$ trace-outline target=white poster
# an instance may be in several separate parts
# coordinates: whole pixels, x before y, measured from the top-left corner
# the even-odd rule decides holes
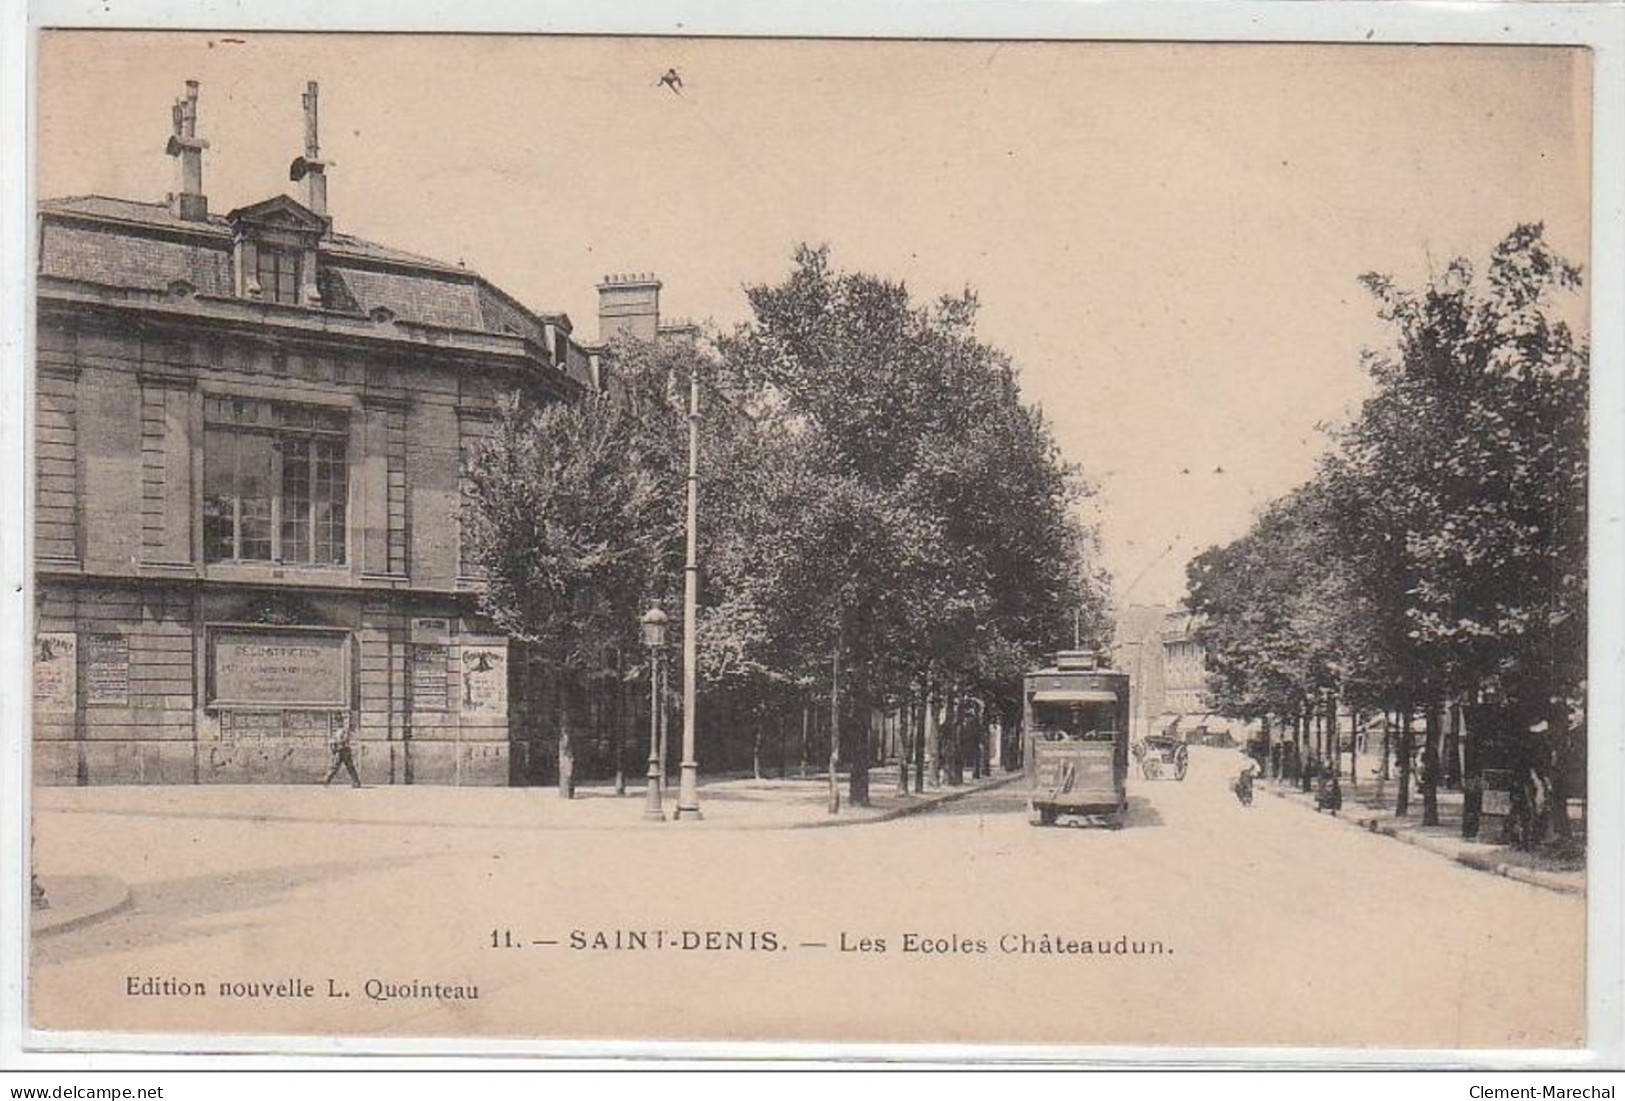
[[[506,646],[465,646],[462,650],[463,679],[461,712],[466,716],[501,718],[507,714],[507,659]]]
[[[37,713],[74,713],[77,705],[77,635],[71,632],[39,633],[36,638],[34,672],[34,706]]]

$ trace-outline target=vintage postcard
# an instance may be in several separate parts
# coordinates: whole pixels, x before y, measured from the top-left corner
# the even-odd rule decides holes
[[[1582,40],[1173,41],[982,34],[949,38],[373,33],[43,27],[35,50],[26,388],[22,755],[27,771],[24,1050],[417,1050],[795,1050],[1242,1058],[1583,1059],[1600,1048],[1594,999],[1618,989],[1617,913],[1617,861],[1597,869],[1597,762],[1617,782],[1617,657],[1587,663],[1597,611],[1594,444],[1616,437],[1617,361],[1591,368],[1598,264],[1592,209],[1599,55]]]

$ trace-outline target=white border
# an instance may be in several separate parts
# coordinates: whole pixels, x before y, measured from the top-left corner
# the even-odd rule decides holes
[[[26,138],[32,135],[36,34],[40,27],[189,29],[929,38],[1148,39],[1219,41],[1530,43],[1587,45],[1594,51],[1592,330],[1591,727],[1621,740],[1590,746],[1589,1051],[1372,1051],[1329,1049],[1205,1049],[896,1045],[722,1044],[332,1040],[317,1038],[52,1034],[50,1044],[81,1049],[75,1053],[21,1050],[26,870],[22,855],[29,792],[22,746],[32,595],[27,522],[0,527],[0,781],[0,1068],[119,1070],[535,1069],[540,1055],[555,1069],[657,1059],[666,1067],[713,1066],[712,1060],[775,1065],[987,1063],[1074,1066],[1567,1069],[1625,1068],[1625,929],[1621,923],[1625,846],[1621,844],[1621,794],[1625,792],[1621,562],[1625,562],[1625,368],[1625,180],[1625,2],[1587,3],[1470,3],[1202,0],[973,0],[882,3],[832,0],[814,6],[709,0],[675,3],[466,0],[454,8],[429,0],[296,0],[255,6],[224,0],[49,0],[0,0],[0,258],[0,455],[23,460],[0,464],[0,515],[26,518],[24,432],[29,404],[33,193]]]

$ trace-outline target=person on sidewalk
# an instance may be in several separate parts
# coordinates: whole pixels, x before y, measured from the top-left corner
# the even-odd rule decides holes
[[[1342,796],[1339,777],[1336,771],[1329,771],[1322,779],[1316,798],[1316,805],[1317,813],[1322,810],[1329,810],[1332,815],[1336,816],[1342,807]]]
[[[335,778],[341,766],[347,770],[354,788],[362,788],[353,758],[348,719],[342,716],[331,730],[329,739],[330,765],[322,782],[325,787]]]

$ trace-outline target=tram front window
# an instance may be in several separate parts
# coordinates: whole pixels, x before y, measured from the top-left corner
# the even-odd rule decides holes
[[[1034,724],[1040,734],[1057,737],[1110,742],[1116,738],[1116,706],[1112,703],[1079,702],[1071,703],[1035,703],[1033,707]]]

